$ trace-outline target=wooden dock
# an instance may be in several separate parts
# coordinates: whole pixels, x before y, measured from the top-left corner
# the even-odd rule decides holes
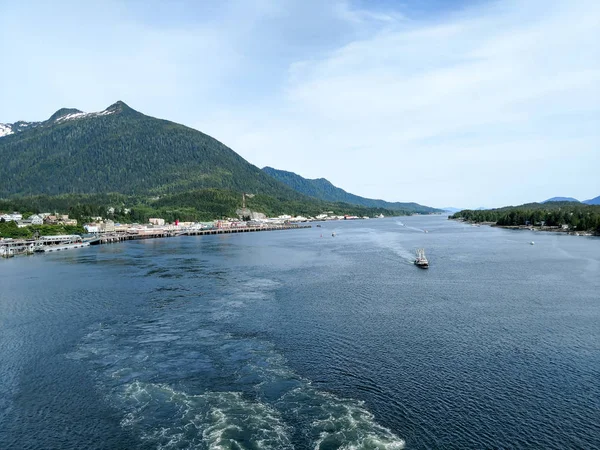
[[[238,233],[254,232],[283,230],[294,229],[311,228],[311,225],[280,225],[282,226],[259,227],[238,227],[216,229],[196,230],[190,230],[185,232],[184,234],[190,236],[219,234]]]

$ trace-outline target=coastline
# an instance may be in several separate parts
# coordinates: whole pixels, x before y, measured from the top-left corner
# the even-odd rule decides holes
[[[23,239],[0,240],[0,258],[10,258],[19,255],[31,255],[35,253],[45,253],[76,248],[106,244],[118,243],[130,240],[155,239],[188,236],[196,236],[239,233],[258,232],[312,228],[312,225],[293,224],[261,227],[237,227],[202,229],[188,229],[163,231],[152,233],[129,233],[121,232],[103,233],[91,238],[82,239],[80,235],[66,236],[58,236],[58,243],[44,244],[43,240]]]
[[[568,229],[564,229],[561,227],[546,227],[527,225],[499,225],[495,222],[476,222],[463,219],[448,219],[453,220],[460,222],[467,223],[476,226],[484,225],[492,227],[515,230],[522,230],[535,231],[550,232],[561,233],[570,235],[575,236],[600,236],[600,235],[592,231],[576,231]]]

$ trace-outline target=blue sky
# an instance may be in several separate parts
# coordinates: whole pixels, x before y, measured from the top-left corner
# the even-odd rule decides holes
[[[120,99],[139,111],[194,127],[224,142],[253,164],[290,170],[310,178],[324,177],[354,194],[395,201],[416,201],[427,205],[468,207],[514,205],[560,195],[586,199],[600,195],[600,2],[593,0],[414,1],[292,0],[175,1],[19,2],[0,0],[0,47],[2,51],[0,122],[45,119],[62,106],[97,112]]]

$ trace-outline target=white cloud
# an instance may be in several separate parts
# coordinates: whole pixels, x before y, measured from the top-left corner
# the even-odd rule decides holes
[[[375,10],[369,2],[357,7],[352,1],[236,0],[218,3],[177,2],[168,6],[150,0],[144,4],[112,2],[3,3],[0,12],[0,38],[6,70],[0,72],[0,85],[5,86],[0,107],[0,121],[42,120],[63,105],[97,112],[119,99],[148,114],[192,125],[224,142],[253,163],[295,171],[309,177],[324,177],[356,194],[393,200],[409,200],[435,205],[480,206],[524,202],[557,195],[593,197],[599,194],[600,92],[600,3],[591,0],[507,1],[479,4],[454,13],[448,12],[412,19],[410,3],[401,10]]]
[[[296,171],[311,177],[324,176],[348,190],[363,195],[429,203],[477,206],[493,201],[495,205],[542,199],[551,195],[595,196],[600,189],[597,179],[599,132],[580,123],[600,122],[600,55],[597,37],[600,3],[586,2],[538,3],[523,11],[522,2],[504,2],[466,12],[461,16],[437,23],[399,23],[397,29],[388,29],[364,39],[353,41],[325,56],[291,63],[285,94],[271,111],[258,111],[246,126],[222,134],[233,147],[254,162]],[[565,164],[580,171],[564,173]],[[519,189],[507,189],[506,185],[517,185]],[[425,187],[419,180],[426,177]]]

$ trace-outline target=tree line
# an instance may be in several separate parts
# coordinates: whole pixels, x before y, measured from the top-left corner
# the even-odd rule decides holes
[[[70,218],[77,219],[80,224],[91,220],[96,217],[100,217],[122,223],[148,223],[148,219],[154,217],[164,218],[167,222],[182,221],[209,221],[230,217],[237,217],[237,211],[242,207],[242,193],[230,190],[218,189],[197,189],[191,191],[154,197],[118,194],[79,194],[45,195],[13,197],[8,199],[0,199],[0,211],[8,212],[19,211],[26,217],[35,213],[49,213],[68,214]],[[372,208],[342,203],[327,202],[302,196],[290,198],[283,194],[280,198],[273,195],[258,194],[246,200],[246,205],[250,210],[264,213],[268,216],[277,216],[282,214],[314,216],[326,211],[331,211],[336,215],[375,216],[381,214],[388,216],[393,215],[410,214],[410,211],[392,211],[381,208]]]
[[[461,219],[476,223],[491,222],[503,226],[522,226],[526,225],[556,227],[567,225],[574,230],[600,232],[600,206],[581,204],[570,202],[552,202],[540,204],[536,203],[518,206],[487,210],[463,210],[449,217],[455,219]]]

